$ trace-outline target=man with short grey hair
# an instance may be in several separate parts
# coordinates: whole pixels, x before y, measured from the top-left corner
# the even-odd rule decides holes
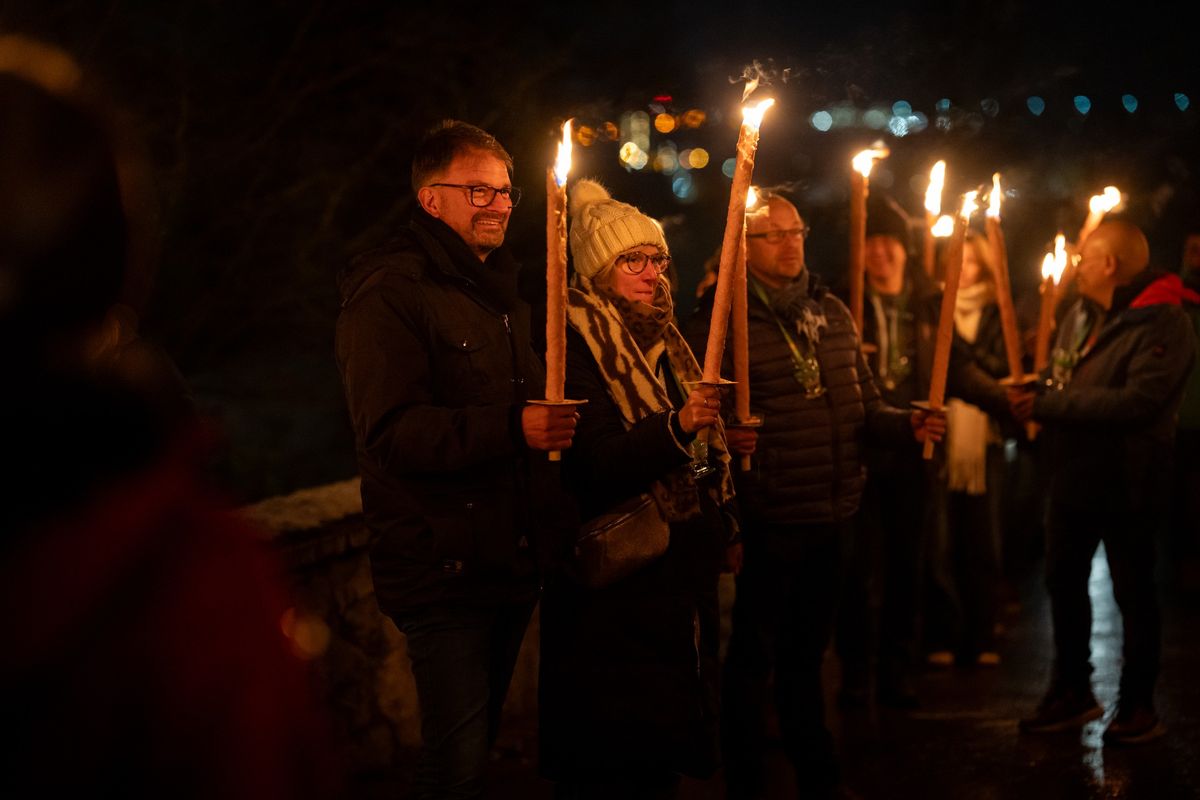
[[[532,405],[527,401],[544,396],[544,371],[530,345],[530,308],[517,295],[517,264],[503,244],[509,218],[521,195],[511,182],[511,157],[491,134],[466,123],[447,120],[433,129],[419,145],[413,161],[413,186],[419,205],[409,225],[390,244],[357,257],[340,276],[342,310],[337,323],[336,350],[356,439],[365,520],[375,539],[370,558],[379,606],[405,634],[418,690],[424,749],[415,785],[417,797],[477,797],[521,640],[539,592],[538,545],[548,527],[546,493],[552,485],[543,452],[569,448],[576,420],[574,409]]]

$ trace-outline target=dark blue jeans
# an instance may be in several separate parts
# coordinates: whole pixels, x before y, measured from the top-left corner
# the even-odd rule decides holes
[[[533,608],[533,603],[485,608],[457,608],[434,606],[393,615],[396,625],[407,636],[407,647],[417,687],[424,746],[414,782],[414,798],[476,798],[483,794],[483,777],[490,749],[498,732],[502,708],[521,642]]]

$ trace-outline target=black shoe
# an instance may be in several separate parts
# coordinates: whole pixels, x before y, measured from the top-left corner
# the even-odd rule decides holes
[[[1078,730],[1088,722],[1100,718],[1103,714],[1103,709],[1099,706],[1090,689],[1078,690],[1060,690],[1052,688],[1039,705],[1033,717],[1020,720],[1018,729],[1023,733],[1051,733]]]
[[[1165,728],[1151,706],[1139,704],[1133,705],[1121,704],[1103,734],[1104,743],[1111,745],[1132,745],[1145,743],[1161,737],[1165,732]]]

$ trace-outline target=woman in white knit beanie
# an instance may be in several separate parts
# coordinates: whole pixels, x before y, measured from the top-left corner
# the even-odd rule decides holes
[[[582,520],[600,516],[641,495],[651,495],[670,534],[666,552],[644,567],[602,588],[588,588],[570,579],[568,570],[547,577],[541,612],[541,767],[545,775],[559,782],[557,797],[675,796],[680,773],[705,779],[718,763],[717,716],[718,575],[738,530],[717,388],[697,385],[702,373],[674,323],[670,291],[663,274],[671,261],[661,225],[632,206],[613,200],[600,184],[582,179],[572,190],[570,243],[576,274],[568,300],[567,396],[585,399],[572,448],[564,453],[564,478],[577,499]],[[693,445],[707,440],[707,453]]]

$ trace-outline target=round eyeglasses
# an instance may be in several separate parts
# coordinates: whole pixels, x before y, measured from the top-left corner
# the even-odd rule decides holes
[[[517,187],[494,187],[485,184],[471,185],[444,183],[433,183],[428,186],[465,189],[470,205],[482,208],[490,206],[498,195],[509,202],[510,207],[516,207],[521,197],[521,189]]]
[[[618,256],[616,261],[626,272],[632,275],[637,275],[643,272],[648,264],[652,264],[656,274],[661,275],[667,270],[671,262],[671,256],[663,254],[648,254],[639,251],[635,251]]]

